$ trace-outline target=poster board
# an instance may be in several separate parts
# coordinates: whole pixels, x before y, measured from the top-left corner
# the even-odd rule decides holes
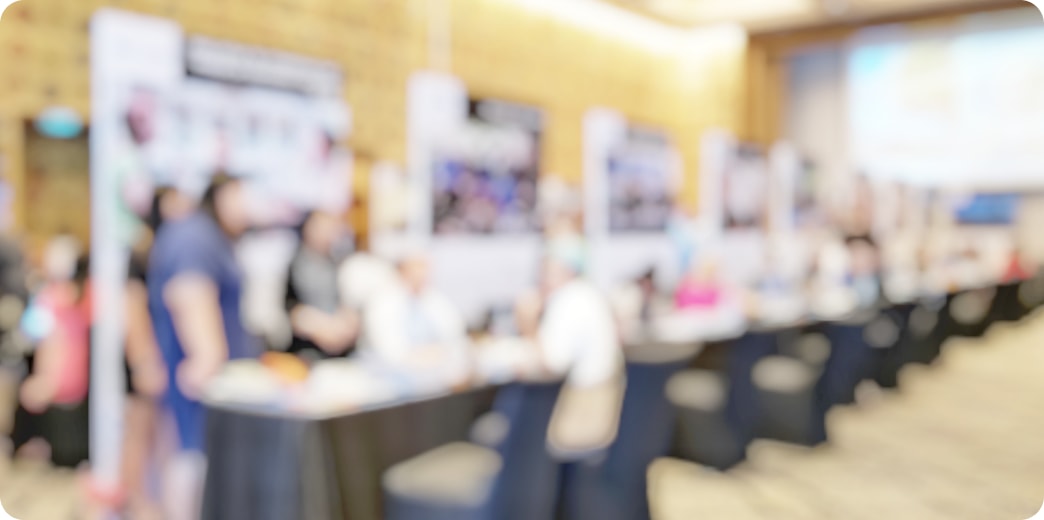
[[[635,278],[651,268],[656,270],[658,279],[668,282],[677,277],[679,270],[668,232],[676,215],[675,198],[682,172],[681,159],[669,134],[661,129],[628,121],[623,114],[607,108],[593,108],[584,117],[584,226],[590,249],[589,275],[594,282],[606,290]]]
[[[432,284],[460,308],[468,322],[477,323],[490,308],[512,305],[516,295],[536,284],[542,240],[537,222],[535,186],[539,172],[543,115],[539,109],[516,101],[473,96],[458,77],[431,71],[419,71],[410,76],[407,88],[407,113],[408,161],[403,184],[414,204],[400,229],[387,229],[371,237],[375,253],[392,258],[404,248],[425,245],[432,259]],[[470,174],[470,197],[462,197],[457,204],[445,204],[445,196],[459,186],[461,165],[468,165],[484,173]],[[445,225],[466,212],[468,206],[478,207],[486,215],[464,225]],[[446,175],[452,168],[458,170],[452,175]]]
[[[131,248],[140,240],[155,188],[171,187],[190,197],[200,197],[213,173],[222,172],[243,178],[258,206],[250,209],[276,223],[291,224],[304,209],[345,210],[349,201],[351,154],[340,146],[350,128],[350,113],[341,99],[344,77],[336,64],[293,54],[186,34],[174,21],[104,8],[95,14],[91,23],[91,261],[94,308],[122,310]],[[124,384],[123,351],[124,315],[120,312],[100,313],[94,327],[91,402],[91,465],[102,486],[118,485]],[[257,235],[240,246],[251,254],[240,254],[250,291],[251,279],[264,279],[263,285],[278,287],[296,240],[283,231]]]

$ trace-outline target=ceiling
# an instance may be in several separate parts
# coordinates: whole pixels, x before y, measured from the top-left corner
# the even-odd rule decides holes
[[[1026,2],[1018,0],[603,0],[673,25],[689,27],[720,23],[739,23],[752,32],[770,32],[807,27],[897,18],[980,7],[1029,6]]]

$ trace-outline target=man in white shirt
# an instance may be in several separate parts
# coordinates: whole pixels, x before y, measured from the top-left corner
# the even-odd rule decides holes
[[[545,262],[543,285],[545,301],[542,317],[536,333],[536,341],[548,369],[555,373],[566,375],[570,386],[584,387],[603,383],[617,374],[622,362],[622,355],[616,333],[616,326],[611,309],[605,297],[590,283],[580,278],[569,264],[554,258],[550,258]]]
[[[623,375],[623,356],[612,311],[607,299],[591,284],[579,276],[583,262],[582,245],[574,242],[560,242],[552,245],[543,266],[541,297],[521,302],[520,316],[522,324],[536,324],[528,332],[535,344],[545,368],[552,373],[566,377],[566,385],[556,407],[549,430],[549,443],[563,455],[580,454],[609,445],[615,438],[624,386]]]
[[[428,258],[422,252],[410,252],[399,261],[399,282],[383,290],[382,294],[375,295],[364,314],[364,349],[381,363],[410,372],[416,372],[441,378],[445,375],[447,383],[458,383],[467,376],[468,344],[466,325],[460,313],[447,298],[430,287]]]

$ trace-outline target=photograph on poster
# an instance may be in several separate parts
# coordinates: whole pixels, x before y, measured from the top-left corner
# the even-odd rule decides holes
[[[765,226],[768,210],[769,168],[764,152],[755,145],[740,143],[729,159],[723,176],[724,206],[724,228],[734,230],[759,228]]]
[[[496,100],[470,100],[469,117],[460,130],[436,147],[432,161],[433,232],[437,235],[476,235],[530,233],[539,228],[536,210],[542,119],[540,111],[532,107]]]
[[[297,93],[230,85],[210,80],[188,79],[176,87],[160,90],[132,86],[128,89],[122,111],[117,117],[125,122],[114,164],[128,209],[141,216],[146,211],[154,189],[165,187],[177,188],[190,195],[199,196],[212,175],[219,172],[247,179],[260,190],[298,209],[323,209],[336,212],[347,208],[351,161],[347,151],[336,144],[341,138],[342,130],[324,120],[327,104]]]
[[[610,149],[607,168],[609,216],[610,233],[651,232],[665,231],[673,209],[672,179],[675,162],[675,153],[668,137],[658,130],[629,126],[624,139]]]

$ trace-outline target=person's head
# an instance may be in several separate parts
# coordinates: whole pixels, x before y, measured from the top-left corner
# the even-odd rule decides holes
[[[851,260],[851,268],[854,275],[871,275],[878,267],[877,251],[871,242],[864,238],[859,237],[847,240],[847,246]]]
[[[414,294],[419,294],[427,288],[430,276],[430,264],[427,255],[421,252],[417,251],[408,253],[401,258],[398,263],[398,268],[401,279],[407,290]]]
[[[250,210],[245,189],[241,180],[224,174],[217,174],[213,178],[202,199],[200,206],[203,211],[215,219],[224,232],[231,237],[238,237],[248,230],[251,224]]]
[[[128,105],[126,117],[126,123],[132,140],[139,145],[145,144],[152,140],[154,133],[154,125],[153,118],[155,110],[155,100],[153,94],[146,90],[135,90],[131,95]]]
[[[185,216],[191,212],[194,206],[192,199],[177,189],[165,185],[155,190],[152,201],[146,221],[146,225],[155,233],[165,222],[178,219]]]
[[[547,293],[552,292],[582,274],[585,262],[585,254],[583,243],[575,237],[567,236],[559,236],[549,241],[547,253],[543,260],[542,269],[542,288]]]
[[[46,279],[53,282],[70,281],[75,277],[77,261],[81,252],[80,243],[70,235],[58,235],[48,242],[43,253],[42,261],[43,273]]]
[[[307,214],[302,221],[300,228],[300,236],[302,245],[312,250],[326,254],[331,252],[334,245],[341,236],[343,228],[342,224],[336,215],[323,211],[315,211]]]

